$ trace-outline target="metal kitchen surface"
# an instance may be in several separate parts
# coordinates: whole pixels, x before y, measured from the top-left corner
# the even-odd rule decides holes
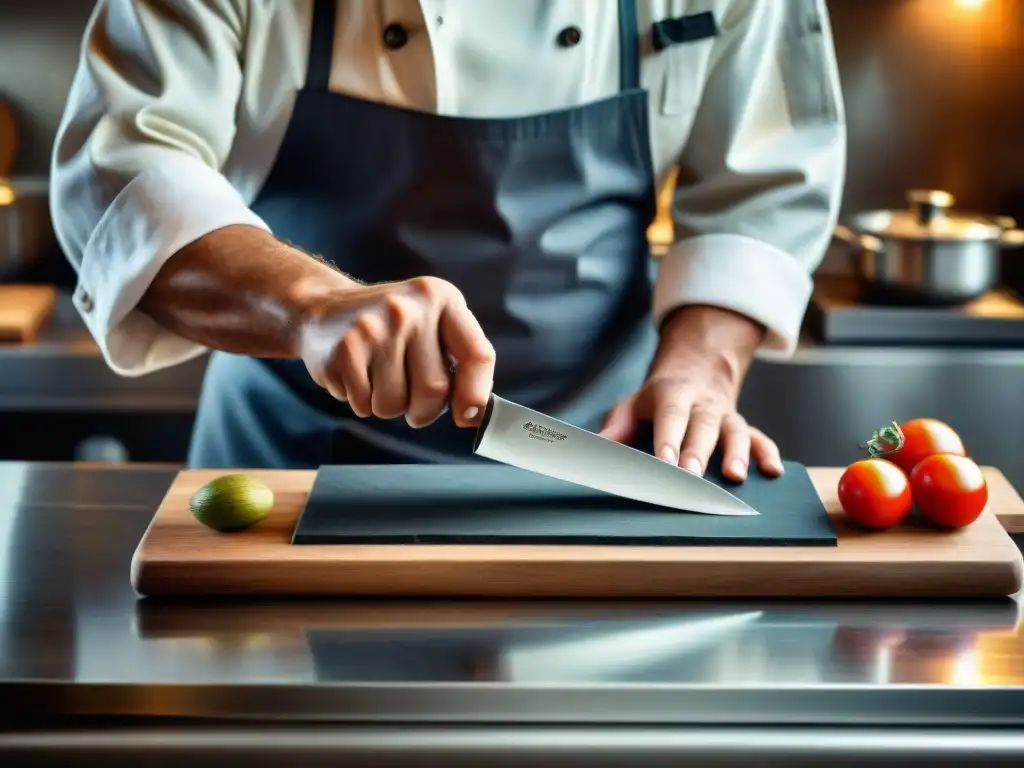
[[[979,603],[731,602],[618,603],[536,602],[139,601],[128,581],[131,554],[173,475],[173,469],[132,468],[103,470],[54,465],[0,464],[0,705],[13,707],[27,719],[77,715],[356,722],[726,724],[992,725],[1024,722],[1024,636],[1016,600]]]

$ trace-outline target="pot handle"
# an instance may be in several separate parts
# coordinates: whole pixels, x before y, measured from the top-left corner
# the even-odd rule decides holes
[[[939,218],[943,217],[946,213],[956,202],[952,194],[942,190],[920,189],[915,189],[907,191],[906,198],[908,203],[912,209],[918,222],[922,225],[926,225]]]
[[[1006,248],[1019,248],[1024,247],[1024,229],[1005,229],[1000,239],[1000,245]]]
[[[862,235],[857,233],[847,226],[841,224],[836,226],[833,232],[833,238],[865,251],[873,253],[881,253],[884,248],[883,243],[878,238],[868,235]]]

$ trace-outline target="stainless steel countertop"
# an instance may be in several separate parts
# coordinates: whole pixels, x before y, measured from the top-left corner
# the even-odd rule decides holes
[[[129,583],[129,559],[176,469],[164,466],[101,467],[0,463],[0,705],[30,716],[83,715],[389,723],[750,724],[976,726],[1024,722],[1024,637],[1018,600],[975,603],[778,602],[544,603],[275,601],[159,602],[138,600]]]

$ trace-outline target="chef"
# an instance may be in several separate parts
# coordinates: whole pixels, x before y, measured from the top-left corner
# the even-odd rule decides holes
[[[137,377],[211,352],[188,457],[191,466],[298,468],[334,463],[455,462],[472,460],[471,441],[491,392],[627,444],[651,424],[656,456],[700,474],[714,456],[726,475],[741,481],[751,465],[771,475],[782,471],[775,443],[736,413],[745,372],[758,353],[791,354],[811,290],[810,274],[823,256],[835,221],[844,177],[845,127],[825,0],[113,0],[101,0],[92,15],[55,147],[51,195],[56,232],[78,275],[75,303],[113,372]],[[646,235],[655,213],[656,191],[675,168],[679,177],[670,206],[676,235],[666,254],[652,261]]]

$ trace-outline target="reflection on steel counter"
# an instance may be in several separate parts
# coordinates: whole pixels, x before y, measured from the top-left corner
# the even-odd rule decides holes
[[[550,626],[498,628],[478,627],[375,630],[357,631],[318,629],[306,633],[320,682],[389,681],[544,683],[652,682],[676,679],[669,668],[729,637],[731,632],[761,616],[756,610],[733,613],[711,610],[678,617],[652,620],[645,618],[603,621],[567,622]]]
[[[502,683],[511,685],[652,684],[772,685],[853,683],[884,686],[894,684],[973,686],[997,679],[999,685],[1024,685],[1024,628],[1018,626],[1018,603],[1011,600],[988,603],[817,604],[805,602],[689,603],[589,606],[583,604],[398,602],[217,604],[141,602],[137,622],[142,638],[188,654],[179,658],[196,679],[216,674],[217,647],[256,648],[284,640],[294,653],[299,635],[304,637],[317,681],[325,683]],[[982,648],[1001,648],[1001,657],[984,658]]]

